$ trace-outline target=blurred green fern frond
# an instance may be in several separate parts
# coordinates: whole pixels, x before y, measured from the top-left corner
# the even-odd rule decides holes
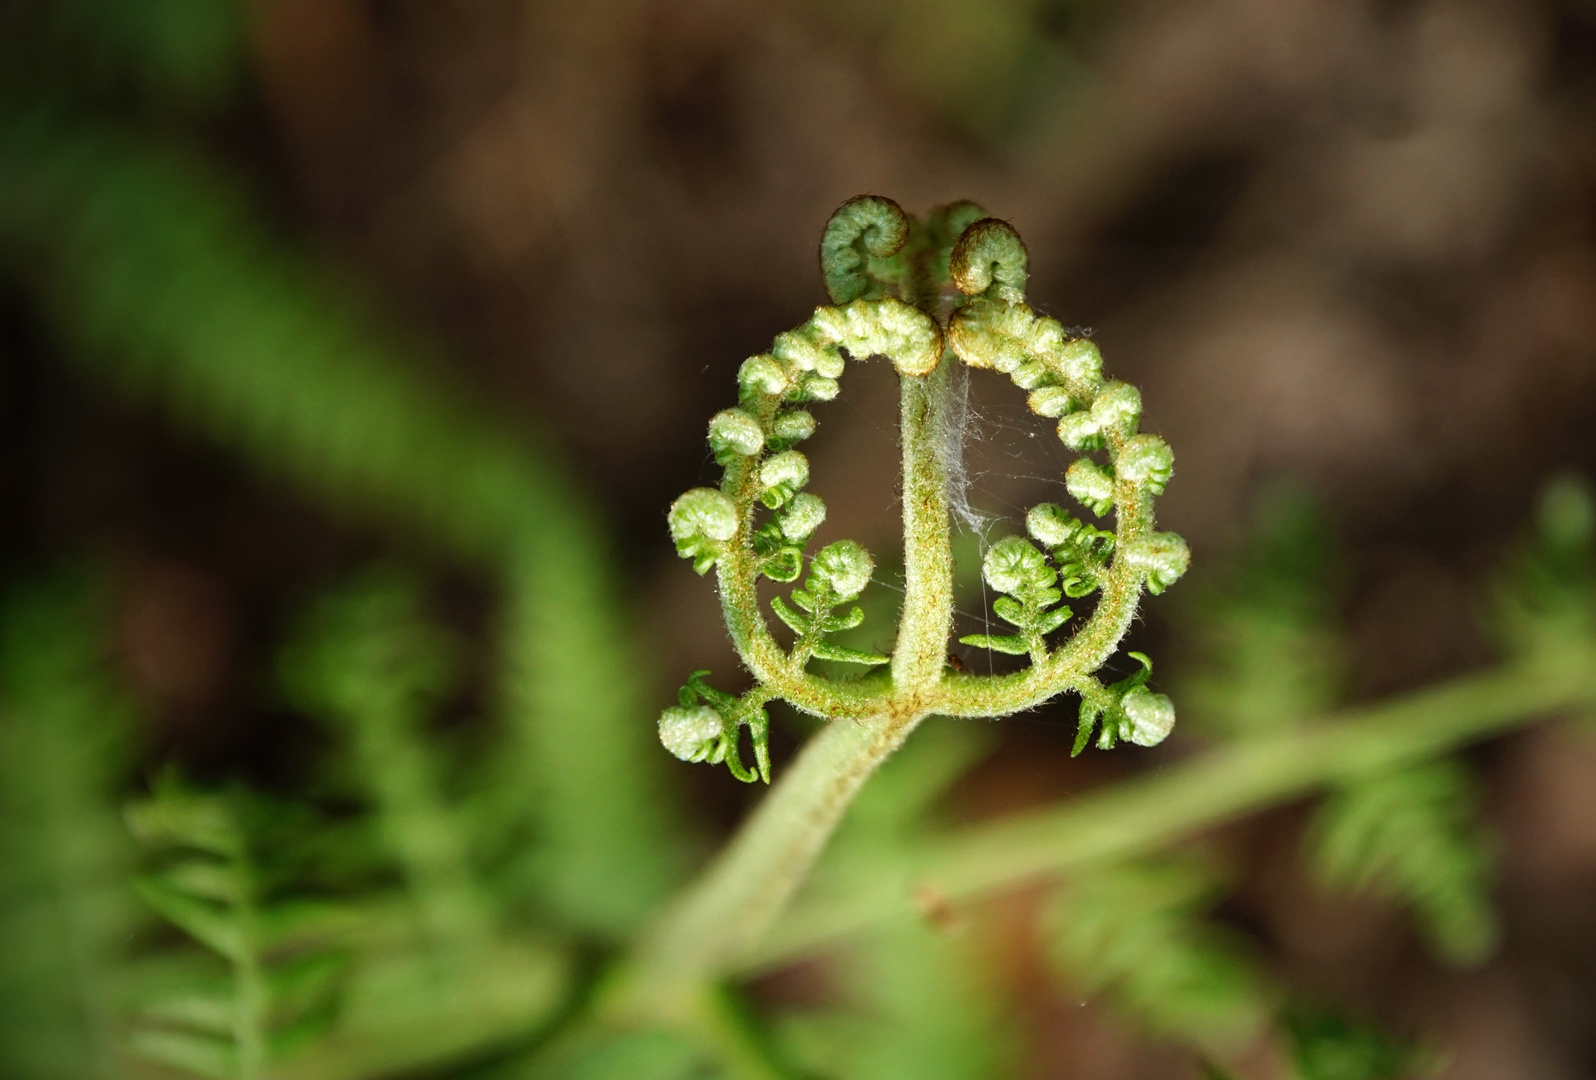
[[[1110,1001],[1156,1032],[1178,1036],[1196,1045],[1224,1047],[1239,1044],[1259,1029],[1267,1013],[1269,993],[1261,975],[1239,939],[1200,916],[1220,895],[1219,883],[1211,871],[1193,858],[1170,858],[1120,864],[1085,873],[1059,890],[1047,919],[1052,958],[1066,983],[1085,994],[1107,993]]]
[[[1491,848],[1476,819],[1478,800],[1472,776],[1457,761],[1440,761],[1360,781],[1332,793],[1320,809],[1310,831],[1314,865],[1320,879],[1331,887],[1355,892],[1371,890],[1410,906],[1434,949],[1447,961],[1465,965],[1482,961],[1496,944],[1497,930],[1489,896]]]
[[[1226,573],[1198,588],[1184,609],[1184,627],[1200,645],[1200,661],[1179,685],[1181,701],[1189,702],[1200,725],[1221,735],[1242,736],[1274,730],[1314,717],[1335,704],[1342,690],[1347,660],[1344,633],[1336,623],[1334,547],[1324,513],[1304,489],[1282,482],[1266,488],[1255,505],[1251,530],[1239,559]]]
[[[1003,1021],[1003,1010],[977,942],[928,923],[906,923],[877,934],[841,958],[837,973],[843,1004],[830,1010],[787,1014],[778,1020],[777,1039],[781,1051],[808,1075],[834,1080],[982,1080],[995,1074],[1010,1055],[1010,1038]]]
[[[355,311],[329,276],[284,250],[260,227],[236,189],[192,156],[124,130],[68,114],[36,111],[0,118],[0,263],[28,283],[39,297],[67,354],[91,376],[150,400],[346,517],[374,516],[420,526],[456,554],[498,570],[506,584],[501,699],[509,739],[499,759],[500,808],[525,820],[534,839],[527,876],[543,906],[582,930],[612,937],[636,927],[678,874],[681,849],[659,786],[648,727],[632,722],[639,713],[637,667],[595,521],[584,499],[532,441],[511,436],[462,393],[404,358],[406,351]]]
[[[89,579],[63,574],[11,589],[0,608],[0,1073],[15,1080],[54,1080],[61,1077],[109,1079],[119,1075],[116,1009],[123,944],[137,925],[137,907],[129,886],[133,848],[115,810],[126,762],[132,711],[107,674],[103,610]]]
[[[1439,1061],[1431,1048],[1401,1039],[1372,1024],[1354,1021],[1328,1009],[1294,1005],[1284,1010],[1283,1025],[1291,1051],[1292,1062],[1300,1080],[1393,1080],[1433,1074]]]
[[[453,960],[482,948],[493,931],[494,915],[470,859],[478,845],[467,829],[467,819],[447,800],[439,767],[440,747],[424,738],[423,727],[437,701],[455,686],[457,642],[421,618],[415,586],[393,571],[376,571],[323,598],[306,618],[298,636],[281,652],[279,669],[292,701],[305,712],[329,722],[350,746],[360,795],[373,809],[376,834],[399,866],[431,945],[441,957]]]
[[[243,797],[194,792],[169,776],[156,785],[151,798],[128,807],[128,824],[138,838],[160,853],[160,865],[136,881],[139,894],[156,913],[227,964],[225,974],[205,965],[174,969],[172,956],[165,953],[138,998],[130,1048],[138,1057],[218,1080],[254,1080],[320,1034],[330,1021],[335,992],[347,958],[327,940],[326,927],[346,922],[317,905],[273,896],[281,885],[255,852],[243,822]]]
[[[1537,506],[1532,537],[1496,585],[1489,622],[1505,651],[1532,664],[1551,669],[1588,665],[1596,651],[1596,497],[1586,479],[1567,474],[1553,478],[1542,490]]]

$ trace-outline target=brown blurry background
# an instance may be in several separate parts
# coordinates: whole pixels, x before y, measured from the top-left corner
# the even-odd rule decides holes
[[[443,342],[462,379],[558,437],[611,523],[662,702],[689,669],[735,670],[712,590],[670,551],[662,514],[674,495],[710,476],[702,426],[733,398],[736,366],[823,299],[814,253],[821,225],[843,198],[873,191],[917,210],[966,196],[1016,224],[1032,251],[1032,303],[1068,324],[1093,327],[1111,373],[1141,385],[1149,419],[1179,457],[1162,519],[1190,540],[1201,565],[1232,549],[1259,481],[1292,473],[1323,496],[1343,537],[1358,698],[1420,685],[1485,662],[1492,650],[1472,621],[1482,576],[1526,517],[1537,483],[1559,467],[1596,472],[1596,9],[1591,0],[859,0],[587,0],[262,0],[256,11],[254,95],[215,133],[276,207],[281,225],[376,287],[419,333]],[[1553,725],[1478,750],[1501,835],[1506,949],[1481,972],[1441,973],[1384,907],[1318,898],[1299,873],[1294,808],[1228,832],[1222,843],[1251,869],[1226,915],[1260,935],[1289,979],[1439,1034],[1454,1050],[1449,1078],[1596,1075],[1596,739]],[[298,737],[258,710],[232,726],[284,604],[375,547],[147,418],[63,385],[34,392],[74,448],[39,483],[38,526],[47,536],[97,536],[127,564],[126,658],[174,742],[198,760],[287,761]],[[891,380],[853,366],[811,453],[836,529],[884,552],[893,545],[896,458]],[[1039,1077],[1170,1076],[1170,1051],[1145,1047],[1109,1015],[1055,998],[1028,960],[993,942]],[[1031,439],[1018,392],[978,382],[969,452],[974,506],[998,514],[1052,496],[1064,461],[1053,439]],[[1005,726],[1003,750],[963,786],[967,814],[1014,808],[1116,775],[1123,762],[1066,764],[1073,719],[1063,707]],[[748,794],[721,772],[679,769],[705,809],[729,824]],[[1157,603],[1142,639],[1170,640]],[[462,611],[481,605],[462,581]]]

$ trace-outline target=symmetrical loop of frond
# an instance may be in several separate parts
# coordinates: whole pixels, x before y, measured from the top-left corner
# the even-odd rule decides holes
[[[779,698],[820,717],[860,719],[889,710],[1001,717],[1071,689],[1082,695],[1080,747],[1098,730],[1098,745],[1108,749],[1121,739],[1152,746],[1170,733],[1173,704],[1145,686],[1151,667],[1108,687],[1092,677],[1123,637],[1143,590],[1157,594],[1185,573],[1190,555],[1180,536],[1154,530],[1153,502],[1170,480],[1174,456],[1161,437],[1140,432],[1142,401],[1136,387],[1104,378],[1098,346],[1026,305],[1027,250],[1012,226],[965,201],[940,208],[920,223],[887,198],[862,196],[843,204],[827,224],[821,244],[821,271],[832,302],[740,366],[738,403],[710,419],[707,442],[724,472],[719,488],[694,488],[671,505],[668,524],[679,553],[701,574],[716,568],[729,632],[757,685],[742,697],[715,690],[696,672],[660,721],[662,743],[682,760],[725,762],[740,779],[769,778],[765,703]],[[1032,412],[1057,424],[1058,438],[1078,455],[1062,480],[1090,519],[1113,515],[1113,528],[1093,524],[1050,502],[1035,506],[1026,517],[1026,533],[999,540],[984,556],[983,575],[996,594],[995,612],[1014,632],[965,636],[963,643],[1030,659],[1018,674],[980,677],[947,670],[943,663],[951,620],[951,563],[945,465],[928,434],[945,405],[947,369],[956,363],[1005,374],[1026,393]],[[812,408],[836,398],[847,363],[878,356],[891,361],[903,384],[904,517],[906,597],[892,655],[843,647],[830,636],[859,626],[865,615],[854,603],[875,573],[872,555],[854,540],[836,540],[809,557],[808,544],[827,519],[824,500],[809,491],[809,460],[796,448],[817,430]],[[768,606],[793,635],[789,646],[773,637],[758,592],[759,579],[803,585]],[[862,674],[843,682],[807,670],[811,658],[858,665]],[[1095,608],[1062,640],[1055,640],[1076,615],[1062,600],[1095,597]],[[743,725],[751,731],[757,769],[745,768],[736,748]]]

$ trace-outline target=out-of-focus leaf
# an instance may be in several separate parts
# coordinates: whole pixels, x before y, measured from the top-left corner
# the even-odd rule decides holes
[[[1505,650],[1554,674],[1569,668],[1584,669],[1596,653],[1596,496],[1585,478],[1566,475],[1551,479],[1540,495],[1534,535],[1495,587],[1489,627]]]
[[[1429,940],[1443,958],[1458,965],[1481,962],[1495,946],[1497,931],[1489,896],[1491,858],[1489,844],[1476,819],[1477,796],[1472,776],[1456,761],[1442,761],[1370,778],[1343,787],[1327,797],[1312,826],[1313,862],[1321,880],[1332,887],[1352,891],[1374,890],[1410,906]]]
[[[1218,895],[1218,882],[1201,864],[1191,860],[1163,860],[1113,866],[1085,873],[1059,890],[1047,919],[1053,961],[1070,985],[1087,994],[1105,993],[1111,1002],[1155,1031],[1176,1035],[1200,1045],[1220,1048],[1240,1044],[1260,1027],[1268,1006],[1266,986],[1240,941],[1199,916]]]
[[[1414,1044],[1399,1039],[1372,1025],[1357,1023],[1328,1010],[1295,1008],[1287,1011],[1284,1017],[1284,1028],[1290,1042],[1293,1062],[1301,1080],[1397,1080],[1426,1073],[1433,1064],[1432,1055]]]
[[[638,697],[638,669],[592,511],[543,451],[510,434],[454,389],[404,359],[394,337],[355,315],[328,277],[278,248],[230,186],[189,156],[153,146],[135,134],[33,109],[0,116],[0,260],[33,288],[66,354],[90,374],[164,405],[191,425],[349,517],[380,516],[425,529],[462,555],[497,567],[506,583],[502,702],[511,738],[494,759],[492,818],[525,823],[504,835],[532,848],[524,876],[544,908],[585,930],[614,935],[634,929],[665,893],[682,862],[669,800],[660,792],[657,749]]]
[[[1009,1041],[1002,1020],[1002,1011],[975,943],[924,924],[903,924],[879,933],[839,960],[845,1000],[835,1009],[780,1018],[776,1038],[781,1051],[806,1074],[844,1080],[980,1080],[992,1076],[1008,1055]]]
[[[130,708],[110,683],[103,650],[104,620],[87,580],[59,577],[11,589],[0,609],[0,1074],[16,1080],[53,1080],[59,1076],[110,1080],[119,1074],[113,1001],[119,984],[117,962],[137,923],[136,902],[127,884],[133,850],[113,806],[130,718]]]
[[[567,1039],[526,1061],[492,1073],[490,1080],[716,1080],[724,1074],[707,1061],[702,1049],[681,1035],[665,1031],[643,1030],[622,1032],[598,1031]]]
[[[1242,736],[1279,728],[1318,715],[1337,702],[1344,678],[1346,646],[1335,619],[1334,560],[1329,528],[1319,507],[1305,490],[1281,483],[1265,489],[1258,501],[1250,536],[1239,561],[1216,581],[1196,590],[1183,611],[1183,624],[1192,640],[1200,643],[1201,657],[1174,691],[1198,725],[1221,734]]]

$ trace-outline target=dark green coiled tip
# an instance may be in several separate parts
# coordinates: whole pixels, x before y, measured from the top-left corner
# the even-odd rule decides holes
[[[834,212],[823,233],[820,250],[821,267],[827,291],[834,303],[843,305],[870,292],[873,283],[867,272],[868,258],[888,258],[901,250],[908,240],[910,229],[910,218],[895,201],[881,196],[863,195],[847,201]]]

